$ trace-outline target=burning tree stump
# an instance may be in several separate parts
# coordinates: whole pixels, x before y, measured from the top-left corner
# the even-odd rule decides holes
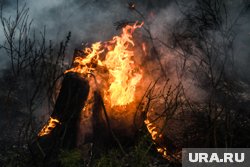
[[[139,120],[143,119],[143,113],[138,115],[136,106],[140,99],[136,95],[137,86],[143,77],[142,69],[136,63],[133,59],[136,55],[131,51],[135,46],[132,36],[135,29],[142,27],[143,23],[139,24],[137,22],[133,25],[127,25],[123,29],[121,36],[115,36],[112,40],[105,43],[97,42],[88,47],[83,50],[75,50],[74,59],[71,69],[65,71],[65,76],[55,107],[47,124],[40,132],[30,148],[34,155],[41,157],[43,161],[43,166],[61,166],[58,162],[58,156],[61,149],[66,150],[70,150],[77,147],[77,143],[86,144],[88,136],[87,131],[89,126],[90,142],[94,143],[92,150],[109,150],[110,148],[119,146],[124,155],[126,154],[122,145],[133,143],[137,132],[135,115],[140,116]],[[157,140],[153,137],[156,133],[155,128],[150,126],[150,121],[147,127],[153,138],[154,142],[162,147],[161,153],[168,153],[165,145],[172,142],[162,137]],[[86,133],[78,134],[80,120],[84,128]],[[172,153],[176,148],[172,146],[168,147]],[[81,142],[77,142],[78,136],[82,137]],[[82,113],[83,119],[80,118]]]
[[[43,165],[46,166],[56,166],[58,165],[51,162],[56,158],[59,153],[60,149],[72,149],[76,147],[77,141],[78,125],[82,108],[83,108],[89,93],[89,84],[87,80],[75,73],[67,73],[63,80],[61,89],[56,102],[55,107],[47,124],[40,132],[36,140],[32,143],[30,148],[34,155],[43,159]]]

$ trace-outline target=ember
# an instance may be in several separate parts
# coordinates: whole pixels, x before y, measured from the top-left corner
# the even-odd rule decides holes
[[[61,124],[58,119],[57,119],[50,117],[47,124],[45,125],[39,133],[38,136],[43,136],[47,135],[59,124]]]

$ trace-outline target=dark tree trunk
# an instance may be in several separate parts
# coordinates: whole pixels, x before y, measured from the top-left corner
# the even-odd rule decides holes
[[[52,129],[48,135],[38,136],[36,140],[31,144],[30,148],[34,155],[43,159],[43,166],[58,166],[58,162],[54,163],[53,160],[55,160],[61,149],[68,150],[75,148],[77,143],[77,136],[80,118],[81,111],[84,105],[89,93],[89,85],[88,81],[77,74],[73,73],[67,73],[63,80],[61,89],[56,102],[54,110],[51,115],[52,118],[56,119],[60,122],[56,124],[55,128]]]

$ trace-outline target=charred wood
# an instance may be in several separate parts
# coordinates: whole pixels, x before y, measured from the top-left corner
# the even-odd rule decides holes
[[[54,110],[51,115],[51,118],[55,119],[59,122],[54,122],[55,126],[54,128],[51,128],[49,133],[44,135],[38,135],[34,142],[30,145],[30,149],[35,156],[35,158],[43,161],[43,166],[58,166],[58,162],[54,162],[61,149],[68,150],[75,148],[77,144],[77,135],[78,131],[80,115],[83,107],[88,96],[90,87],[88,81],[77,74],[73,73],[67,73],[63,80],[61,89],[56,102]]]

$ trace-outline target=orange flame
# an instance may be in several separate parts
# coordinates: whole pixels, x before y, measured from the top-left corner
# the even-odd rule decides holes
[[[146,44],[144,43],[142,43],[142,49],[144,53],[144,55],[147,55],[146,46]]]
[[[134,101],[134,94],[136,87],[137,83],[141,80],[142,76],[141,71],[135,67],[134,62],[132,59],[133,55],[134,57],[134,52],[127,49],[131,46],[134,47],[134,43],[132,39],[132,34],[136,28],[143,26],[134,24],[133,26],[127,25],[124,29],[123,27],[123,32],[121,36],[115,36],[113,39],[112,43],[114,42],[116,43],[114,49],[109,51],[106,56],[105,64],[109,70],[110,77],[110,81],[111,85],[110,86],[107,94],[110,94],[110,100],[111,106],[121,106],[126,105]]]
[[[104,99],[110,103],[111,107],[116,106],[123,106],[128,104],[134,101],[134,95],[136,88],[136,86],[142,77],[142,73],[140,69],[136,67],[133,60],[134,52],[131,50],[134,46],[133,37],[132,35],[135,29],[139,28],[144,24],[142,23],[138,25],[137,22],[133,25],[128,25],[122,29],[122,33],[120,36],[116,36],[110,41],[105,44],[107,45],[102,45],[101,42],[94,43],[91,48],[86,48],[84,51],[87,57],[78,57],[74,60],[74,64],[76,64],[76,66],[64,72],[66,73],[71,72],[76,72],[85,75],[89,73],[93,73],[98,65],[104,67],[108,68],[109,78],[109,88],[105,91],[104,95]],[[99,58],[100,54],[104,53],[105,48],[108,51],[105,55],[105,59],[101,61]]]
[[[146,119],[144,122],[148,130],[151,135],[152,139],[156,144],[158,139],[159,140],[163,137],[161,133],[160,133],[158,128],[151,122],[150,121],[149,119]],[[159,147],[161,146],[157,147],[157,150],[163,157],[168,159],[167,152],[167,148],[165,147]]]
[[[45,125],[39,133],[38,136],[43,136],[47,135],[55,128],[57,124],[61,124],[58,119],[57,119],[50,117],[48,121],[47,125]]]
[[[102,62],[99,59],[99,55],[105,50],[101,50],[101,42],[97,42],[91,45],[93,46],[90,48],[85,48],[84,53],[88,56],[84,57],[76,57],[74,61],[75,64],[77,64],[77,66],[68,70],[67,70],[63,73],[74,72],[75,72],[83,74],[87,74],[92,72],[96,69],[95,68],[97,65],[102,66]]]

